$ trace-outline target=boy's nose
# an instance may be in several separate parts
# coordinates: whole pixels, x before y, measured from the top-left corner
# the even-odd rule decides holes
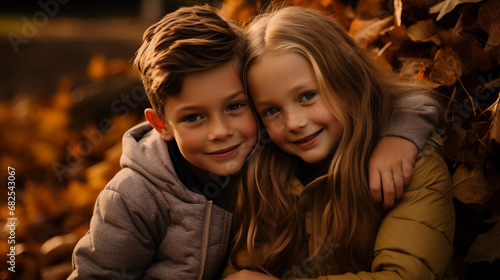
[[[218,140],[224,140],[228,137],[229,137],[233,134],[233,130],[231,127],[229,122],[223,118],[216,118],[218,119],[214,119],[211,123],[209,134],[209,138],[211,141]]]

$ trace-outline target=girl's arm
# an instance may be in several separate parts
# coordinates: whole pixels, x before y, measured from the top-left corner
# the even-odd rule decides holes
[[[395,201],[401,197],[405,185],[409,183],[414,162],[418,151],[422,148],[428,137],[437,126],[442,114],[442,109],[438,102],[433,98],[424,94],[411,94],[401,97],[396,103],[396,108],[391,122],[381,133],[382,137],[376,147],[370,159],[369,166],[369,179],[370,191],[375,201],[383,203],[384,208],[388,209],[394,205]]]

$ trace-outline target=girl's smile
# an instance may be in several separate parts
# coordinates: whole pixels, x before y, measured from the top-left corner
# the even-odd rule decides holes
[[[316,141],[319,137],[323,129],[320,129],[320,130],[308,136],[293,142],[298,146],[301,148],[305,149],[310,147],[310,146],[314,145]]]

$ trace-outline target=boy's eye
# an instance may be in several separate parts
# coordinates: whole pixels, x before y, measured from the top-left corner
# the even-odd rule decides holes
[[[302,95],[301,100],[302,101],[306,101],[310,100],[315,97],[317,93],[309,91],[310,92],[306,92]]]
[[[270,107],[272,108],[269,108],[263,111],[263,115],[266,116],[274,115],[275,114],[279,112],[279,109],[275,107]]]
[[[232,111],[237,110],[246,105],[243,103],[232,103],[234,104],[230,104],[227,108],[226,110],[228,111]]]
[[[193,115],[189,115],[185,117],[184,117],[182,121],[185,122],[194,122],[202,118],[201,117],[200,115],[192,114]]]

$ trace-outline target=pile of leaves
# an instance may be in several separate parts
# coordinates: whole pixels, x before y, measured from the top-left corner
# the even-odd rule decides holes
[[[66,279],[72,270],[71,257],[73,249],[77,242],[88,230],[92,212],[97,196],[107,183],[120,170],[121,140],[124,132],[142,120],[139,104],[144,107],[145,95],[140,95],[142,100],[136,104],[130,102],[130,94],[134,84],[139,84],[137,76],[126,59],[108,60],[98,53],[89,63],[88,68],[89,85],[75,89],[71,77],[61,77],[57,91],[51,97],[23,95],[7,102],[0,102],[0,165],[2,182],[7,182],[7,171],[9,166],[15,169],[15,208],[10,209],[7,204],[7,191],[0,192],[0,215],[2,223],[0,249],[0,260],[3,264],[0,279],[44,279],[51,280]],[[131,106],[128,111],[120,110],[113,112],[112,102],[106,100],[116,100],[124,108],[122,100],[126,95]],[[7,226],[8,218],[16,218],[15,243],[7,243],[12,231]],[[15,272],[8,271],[9,250],[15,245]]]
[[[446,110],[439,130],[445,141],[445,157],[452,175],[457,224],[455,237],[454,268],[457,279],[489,279],[492,274],[500,275],[500,127],[499,101],[500,81],[500,4],[498,0],[424,0],[420,1],[400,0],[291,0],[292,4],[314,8],[331,14],[365,47],[370,50],[387,70],[413,76],[436,89]],[[71,271],[71,253],[76,243],[87,231],[96,197],[118,170],[122,135],[129,128],[142,120],[141,109],[148,101],[136,90],[137,77],[125,60],[109,60],[97,54],[88,64],[89,87],[74,88],[70,77],[61,77],[58,90],[49,98],[33,96],[19,96],[13,100],[0,102],[0,162],[1,178],[6,177],[8,165],[16,169],[16,273],[1,270],[0,279],[65,279]],[[222,7],[226,16],[242,23],[248,21],[271,1],[255,1],[225,0]],[[7,205],[7,192],[0,192],[0,216],[3,224],[10,217]],[[5,241],[0,242],[0,262],[6,263],[10,245]],[[3,225],[0,236],[3,240],[9,237],[9,229]]]

